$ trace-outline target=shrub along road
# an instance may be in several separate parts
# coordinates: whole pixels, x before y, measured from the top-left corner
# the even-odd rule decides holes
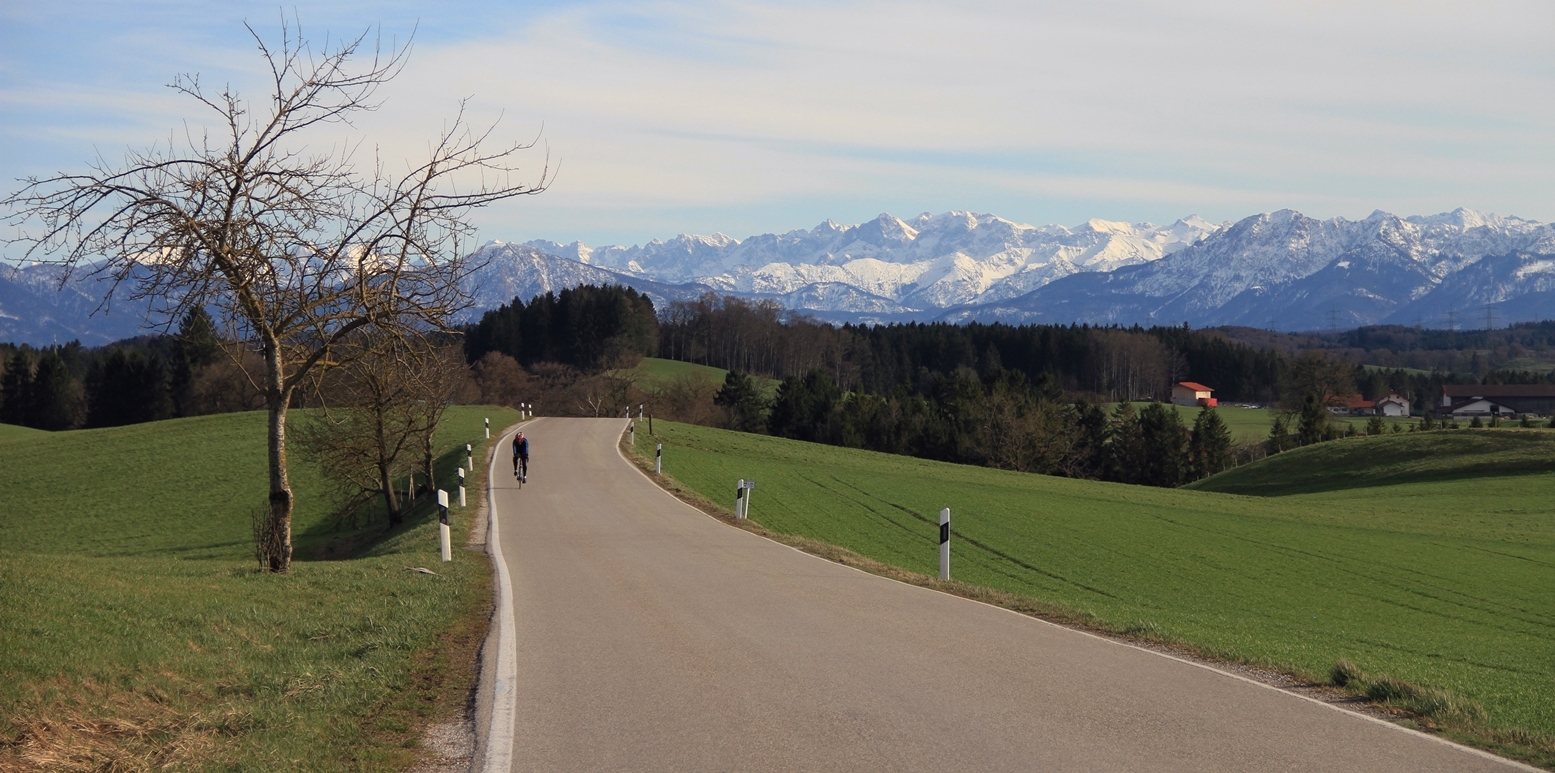
[[[534,453],[528,485],[493,481],[503,551],[513,582],[518,658],[515,770],[1079,770],[1511,770],[1513,764],[1196,665],[830,563],[720,523],[671,497],[619,456],[615,446],[626,421],[540,419],[526,428]]]

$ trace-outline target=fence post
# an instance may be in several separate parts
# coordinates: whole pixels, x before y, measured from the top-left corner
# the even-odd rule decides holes
[[[440,488],[437,492],[437,501],[439,509],[439,525],[441,556],[443,562],[451,562],[451,541],[448,510],[448,493]]]
[[[946,581],[950,580],[950,508],[945,508],[940,512],[939,521],[940,545],[939,543],[940,579]]]

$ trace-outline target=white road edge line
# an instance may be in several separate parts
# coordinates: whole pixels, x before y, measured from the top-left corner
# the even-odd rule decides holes
[[[1533,773],[1549,773],[1543,769],[1431,734],[1293,692],[1209,665],[1063,625],[985,602],[871,573],[859,568],[836,562],[729,524],[685,502],[662,486],[650,475],[626,457],[618,440],[616,449],[621,459],[650,482],[662,493],[687,508],[722,525],[777,546],[786,548],[806,557],[857,572],[868,577],[989,607],[995,610],[1118,646],[1124,647],[1199,668],[1287,696],[1305,701],[1343,714],[1446,745],[1463,752]]]
[[[483,773],[510,773],[512,766],[516,713],[516,626],[511,578],[501,549],[494,486],[496,463],[501,449],[512,433],[502,434],[490,456],[487,481],[488,533],[488,552],[495,564],[497,589],[495,674],[492,685],[491,706],[483,756]]]

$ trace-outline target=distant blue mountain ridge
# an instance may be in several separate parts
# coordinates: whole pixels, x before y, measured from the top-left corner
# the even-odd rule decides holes
[[[1168,226],[1093,220],[1075,227],[1022,225],[992,215],[954,212],[902,220],[886,214],[860,225],[820,224],[813,229],[748,237],[682,235],[632,247],[598,247],[538,240],[523,243],[489,242],[475,253],[481,267],[467,279],[474,304],[458,318],[470,322],[487,308],[582,284],[625,284],[645,293],[660,305],[712,292],[775,304],[831,322],[882,323],[902,321],[1041,323],[1242,325],[1292,331],[1389,323],[1446,327],[1449,319],[1483,319],[1487,305],[1498,323],[1555,318],[1555,226],[1461,209],[1439,215],[1400,217],[1379,211],[1364,220],[1314,219],[1288,209],[1217,225],[1191,216]],[[140,334],[161,320],[121,291],[106,309],[101,306],[106,283],[79,269],[66,281],[57,265],[0,268],[0,340],[44,344],[78,339],[92,346]]]

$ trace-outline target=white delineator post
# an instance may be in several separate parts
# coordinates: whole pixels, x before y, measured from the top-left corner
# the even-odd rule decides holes
[[[740,479],[737,483],[737,489],[735,507],[735,515],[736,519],[740,519],[744,517],[745,479]]]
[[[656,446],[655,470],[656,474],[662,474],[662,442]]]
[[[466,502],[466,494],[465,479],[466,481],[465,469],[458,469],[459,485],[459,506],[463,508],[467,507]]]
[[[635,423],[631,423],[629,426],[629,439],[630,445],[635,446]]]
[[[473,453],[471,444],[466,443],[467,465],[469,471],[473,472]]]
[[[437,501],[439,509],[439,525],[441,556],[443,562],[451,562],[451,539],[448,510],[449,501],[447,492],[440,489],[437,492]]]
[[[945,508],[940,512],[939,521],[939,553],[940,579],[947,582],[950,578],[950,508]]]
[[[485,438],[489,440],[490,438],[490,422],[489,417],[484,419],[485,429]]]

